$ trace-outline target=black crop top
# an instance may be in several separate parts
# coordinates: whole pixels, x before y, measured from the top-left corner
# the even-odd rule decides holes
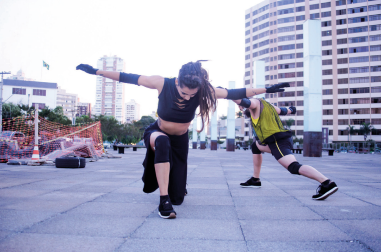
[[[186,123],[191,122],[194,118],[196,109],[199,105],[199,92],[195,93],[197,94],[189,100],[182,99],[176,87],[175,82],[176,77],[171,79],[165,78],[164,85],[162,90],[159,96],[158,108],[157,112],[159,117],[166,121],[180,123]]]

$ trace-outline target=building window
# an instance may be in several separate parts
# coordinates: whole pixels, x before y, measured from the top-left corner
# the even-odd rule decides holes
[[[341,78],[343,79],[338,79],[338,84],[348,84],[348,78]]]
[[[338,19],[340,20],[336,20],[336,24],[339,25],[346,24],[346,22],[347,24],[346,19]]]
[[[310,19],[318,19],[320,17],[319,13],[313,13],[315,14],[310,14]]]
[[[349,18],[348,20],[348,24],[354,23],[367,22],[368,20],[367,16],[363,16],[365,17],[361,17]]]
[[[33,95],[40,96],[46,96],[46,90],[37,89],[33,89]]]
[[[356,63],[365,62],[369,62],[369,56],[364,56],[360,57],[350,57],[349,59],[349,63]]]
[[[322,75],[332,75],[332,69],[325,69],[327,70],[322,70]]]
[[[325,21],[321,22],[321,27],[327,27],[331,26],[331,21]]]
[[[343,38],[345,39],[337,39],[337,44],[347,44],[347,38]]]
[[[45,104],[43,103],[32,103],[32,107],[34,107],[36,109],[44,109],[45,108]]]
[[[321,8],[327,8],[331,7],[331,2],[324,2],[326,3],[321,3]]]
[[[350,90],[350,94],[354,94],[365,93],[370,93],[370,89],[368,88],[351,88]],[[367,98],[368,100],[370,99],[368,98]],[[351,103],[352,105],[352,102]]]
[[[322,41],[322,46],[328,46],[332,45],[332,40],[325,40],[327,41]]]
[[[332,31],[328,30],[329,31],[322,31],[322,37],[327,36],[331,36],[332,35]]]
[[[347,54],[347,48],[340,48],[338,49],[337,50],[337,54]]]
[[[333,105],[333,100],[331,99],[323,99],[322,105]]]
[[[348,28],[348,32],[349,34],[354,33],[367,32],[368,30],[368,26],[362,26],[364,27],[360,27]]]
[[[337,35],[346,34],[347,34],[347,29],[346,28],[344,29],[337,29]]]
[[[330,17],[331,15],[331,11],[327,11],[329,12],[322,12],[321,15],[322,19],[324,17]]]
[[[320,9],[319,8],[319,4],[312,4],[314,5],[310,5],[310,10]]]
[[[346,9],[341,9],[343,10],[336,10],[336,15],[346,15]]]
[[[329,60],[322,60],[322,65],[332,65],[332,59],[327,59]]]
[[[369,47],[367,46],[363,47],[353,47],[349,48],[349,53],[354,53],[367,52],[369,51]]]
[[[20,88],[12,88],[12,94],[25,95],[26,95],[26,89]]]

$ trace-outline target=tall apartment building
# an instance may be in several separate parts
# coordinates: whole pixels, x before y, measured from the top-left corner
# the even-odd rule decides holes
[[[64,115],[71,119],[72,121],[73,117],[75,117],[77,109],[77,105],[78,95],[76,94],[67,93],[65,89],[63,89],[58,86],[57,95],[57,106],[61,106],[63,109]]]
[[[97,76],[96,83],[96,100],[93,112],[96,116],[101,114],[110,116],[114,116],[119,122],[125,122],[125,110],[124,105],[125,87],[123,83],[99,76]],[[117,71],[119,72],[124,71],[124,61],[120,58],[115,55],[113,56],[105,56],[101,58],[97,61],[97,68],[101,70],[110,71]]]
[[[348,141],[348,125],[354,126],[358,130],[363,122],[371,123],[374,128],[371,139],[380,142],[381,138],[381,0],[372,1],[360,0],[319,1],[291,0],[283,0],[279,1],[267,0],[245,11],[245,86],[253,86],[253,61],[264,60],[266,67],[266,86],[284,82],[289,82],[291,86],[284,93],[272,94],[266,94],[267,101],[279,106],[297,106],[297,114],[286,118],[293,118],[296,124],[292,127],[298,138],[303,136],[303,22],[308,19],[321,19],[322,42],[323,112],[323,128],[327,128],[329,133],[329,142],[336,141]],[[352,136],[352,141],[364,141],[363,135]]]
[[[128,101],[125,105],[125,119],[127,123],[133,123],[131,122],[136,121],[140,120],[140,104],[136,103],[134,99],[131,99],[129,103]]]
[[[76,117],[80,117],[84,115],[88,115],[87,116],[91,117],[91,103],[89,103],[79,102],[79,98],[78,100],[77,107]]]

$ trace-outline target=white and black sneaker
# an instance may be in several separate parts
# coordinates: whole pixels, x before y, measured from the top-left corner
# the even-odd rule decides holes
[[[328,180],[327,180],[320,184],[316,191],[318,193],[314,195],[311,197],[315,200],[324,200],[334,193],[338,190],[338,188],[335,182]]]
[[[261,186],[261,182],[259,178],[257,178],[251,177],[250,179],[243,183],[240,183],[241,187],[247,187],[256,188],[260,188]]]
[[[173,208],[172,205],[172,204],[168,195],[164,196],[160,196],[160,203],[158,209],[158,213],[161,218],[167,219],[171,219],[176,218],[176,213]]]

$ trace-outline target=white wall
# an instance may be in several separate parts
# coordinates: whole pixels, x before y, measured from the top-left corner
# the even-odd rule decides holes
[[[32,106],[32,103],[44,103],[46,107],[47,106],[52,109],[56,107],[57,97],[57,89],[44,88],[36,87],[27,87],[17,86],[3,85],[3,102],[17,104],[23,104],[27,105]],[[13,88],[21,88],[26,89],[26,95],[14,94],[12,96],[12,92]],[[46,96],[39,96],[33,95],[33,89],[47,90],[46,91]],[[29,99],[29,105],[28,102],[28,94],[30,94]]]

